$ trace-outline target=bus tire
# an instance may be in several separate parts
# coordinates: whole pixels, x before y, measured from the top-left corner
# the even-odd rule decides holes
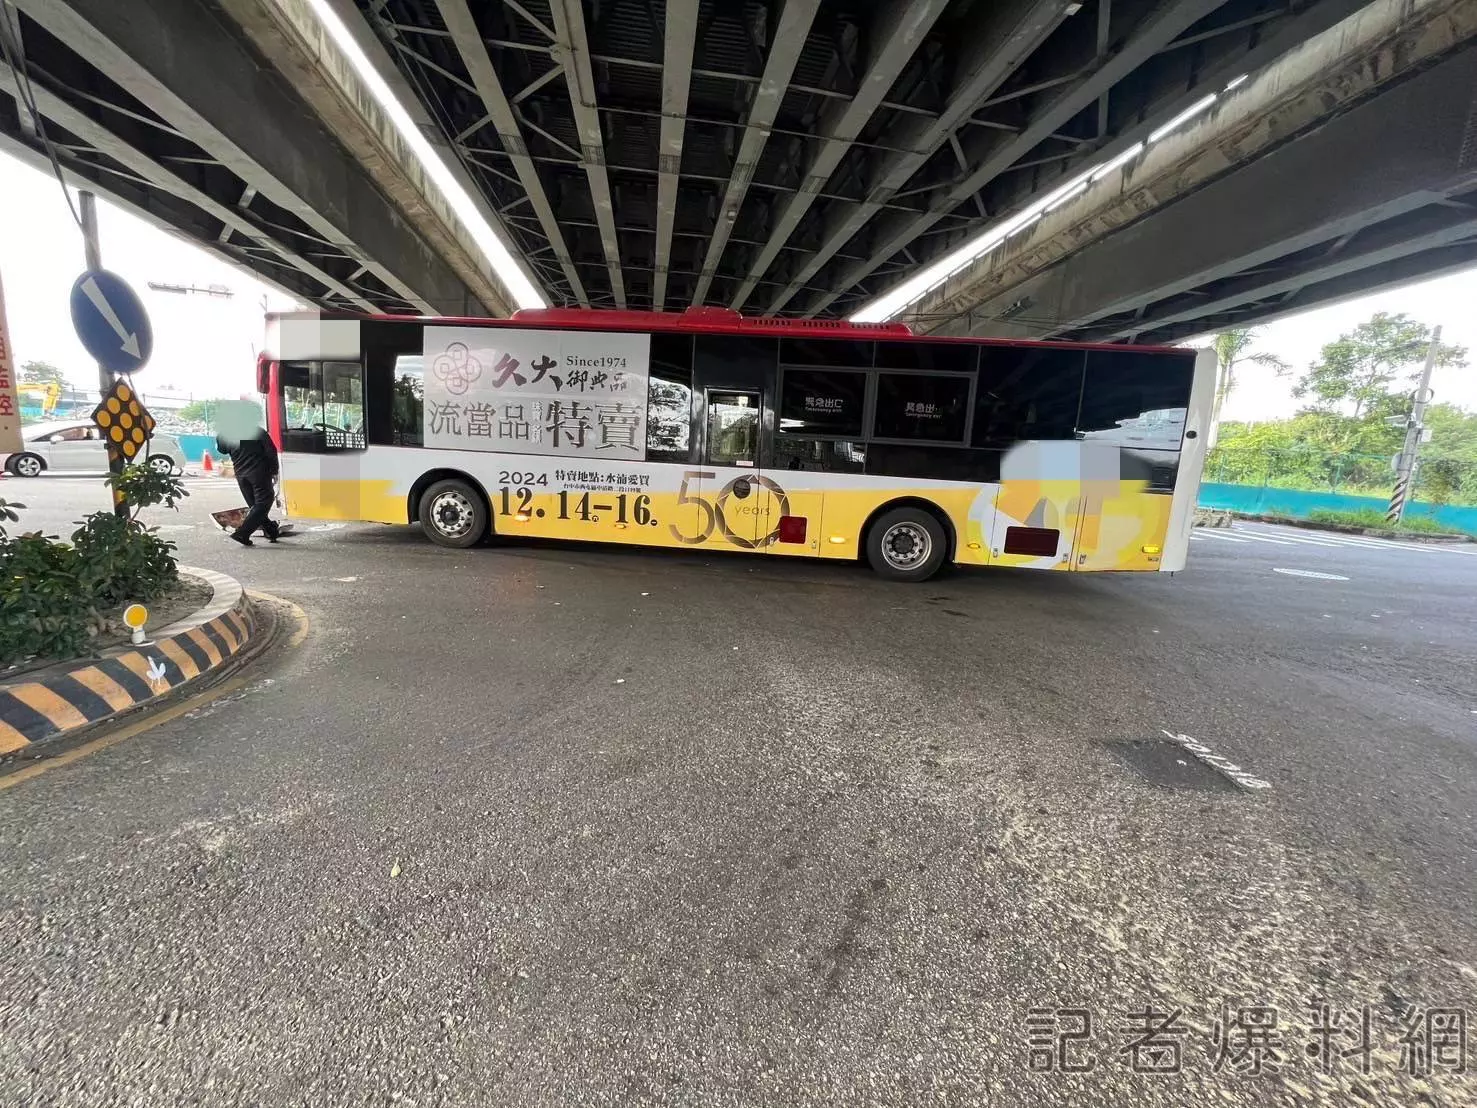
[[[873,569],[882,577],[896,581],[921,582],[933,577],[948,558],[948,537],[938,518],[922,508],[900,507],[885,513],[876,520],[868,532],[866,542],[867,557]]]
[[[464,549],[479,544],[487,533],[489,517],[487,507],[480,492],[467,482],[455,478],[438,481],[425,490],[419,501],[419,517],[426,535],[434,542],[445,547]]]

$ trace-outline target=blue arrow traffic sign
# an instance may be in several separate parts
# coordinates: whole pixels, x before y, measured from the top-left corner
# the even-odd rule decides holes
[[[70,308],[75,330],[85,348],[101,366],[114,373],[136,372],[147,362],[152,352],[152,329],[142,302],[127,283],[114,273],[103,270],[92,270],[82,274],[73,285],[70,296]]]

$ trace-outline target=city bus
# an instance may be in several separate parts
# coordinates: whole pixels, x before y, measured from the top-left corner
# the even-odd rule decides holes
[[[1176,571],[1185,564],[1214,391],[1215,355],[1186,349],[922,337],[902,325],[744,317],[723,308],[699,308],[680,313],[567,309],[524,310],[505,320],[342,316],[313,312],[272,314],[257,371],[271,433],[282,454],[282,496],[294,517],[420,525],[431,540],[449,548],[528,537],[867,561],[882,577],[921,582],[948,564],[1082,571]]]

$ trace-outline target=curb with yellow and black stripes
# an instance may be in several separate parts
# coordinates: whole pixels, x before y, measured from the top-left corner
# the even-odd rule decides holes
[[[213,589],[212,601],[191,616],[154,633],[149,644],[112,651],[97,659],[78,662],[67,672],[33,681],[0,685],[0,754],[6,754],[98,722],[158,698],[221,667],[246,647],[256,629],[252,609],[240,584],[228,575],[192,567],[180,567],[182,572],[206,581]]]

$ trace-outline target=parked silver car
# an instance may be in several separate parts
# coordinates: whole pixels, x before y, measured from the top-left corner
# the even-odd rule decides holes
[[[35,477],[46,471],[74,473],[107,473],[108,467],[107,454],[101,432],[89,419],[32,424],[23,428],[24,450],[4,457],[5,471],[20,477]],[[146,464],[164,472],[182,472],[185,459],[179,440],[172,435],[156,434],[150,439]]]

